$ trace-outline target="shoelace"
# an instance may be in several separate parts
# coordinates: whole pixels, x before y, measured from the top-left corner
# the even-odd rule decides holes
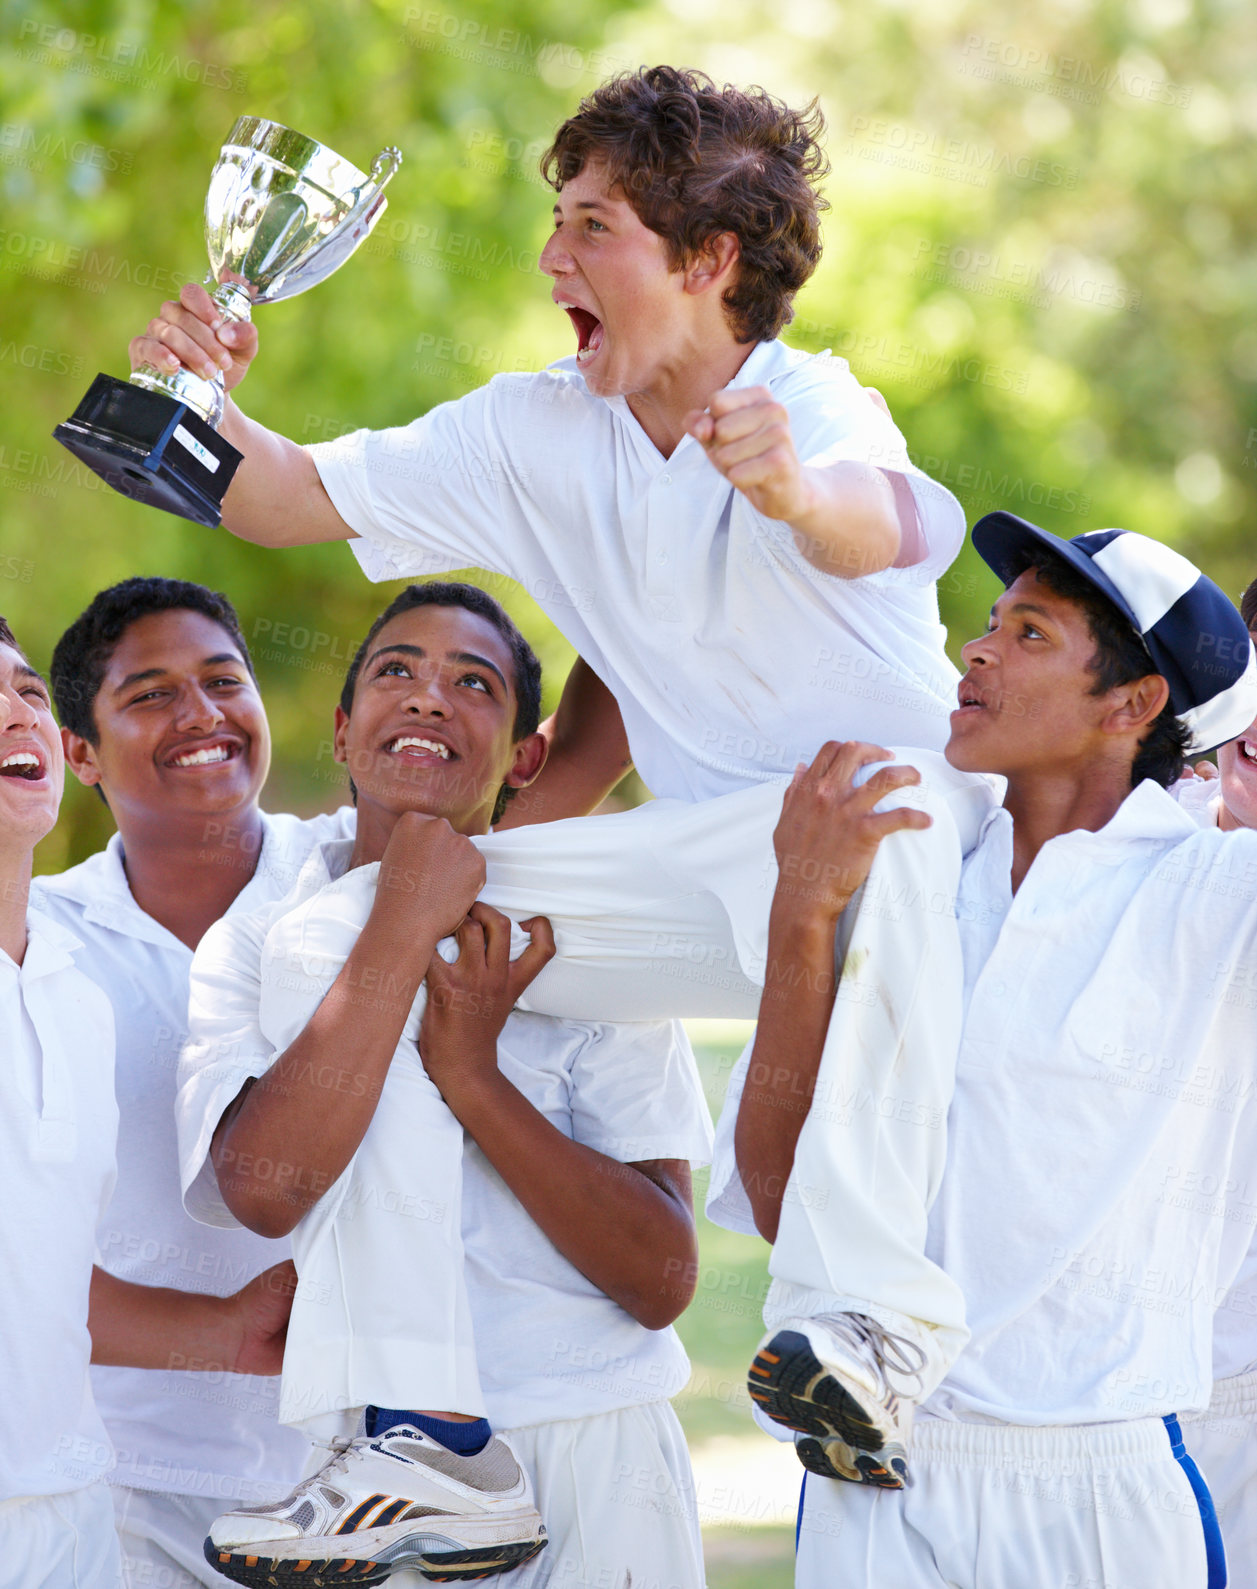
[[[314,1444],[322,1445],[333,1453],[327,1462],[303,1480],[298,1488],[303,1490],[316,1481],[324,1481],[328,1475],[345,1473],[347,1458],[363,1437],[334,1437],[329,1441],[318,1441]]]
[[[886,1329],[869,1316],[856,1313],[838,1313],[819,1316],[817,1320],[862,1356],[872,1366],[879,1391],[884,1395],[897,1396],[906,1393],[890,1383],[888,1369],[916,1385],[908,1394],[918,1396],[923,1388],[923,1372],[927,1360],[926,1353],[914,1341]]]

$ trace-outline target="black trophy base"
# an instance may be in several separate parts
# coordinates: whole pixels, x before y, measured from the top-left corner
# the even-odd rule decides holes
[[[166,395],[100,373],[70,418],[55,428],[53,436],[120,494],[212,528],[221,524],[221,502],[243,456],[188,406]]]

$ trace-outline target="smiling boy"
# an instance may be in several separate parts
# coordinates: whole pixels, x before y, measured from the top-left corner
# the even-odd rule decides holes
[[[335,752],[350,774],[358,808],[357,838],[317,851],[289,899],[252,917],[228,919],[210,931],[193,967],[191,1029],[179,1100],[187,1205],[202,1217],[292,1236],[303,1283],[322,1300],[293,1327],[280,1416],[340,1445],[338,1455],[279,1506],[230,1511],[210,1529],[206,1557],[236,1581],[266,1583],[305,1562],[314,1582],[406,1572],[487,1576],[541,1555],[516,1582],[632,1581],[695,1589],[703,1577],[687,1454],[668,1399],[685,1382],[685,1358],[669,1325],[688,1299],[695,1252],[688,1163],[705,1155],[710,1131],[688,1048],[668,1024],[567,1022],[512,1011],[516,1000],[553,953],[548,922],[528,921],[531,945],[512,963],[508,920],[476,902],[486,871],[474,844],[512,793],[537,777],[546,749],[537,728],[540,676],[536,658],[492,598],[468,585],[412,586],[380,616],[353,660],[336,715]],[[340,950],[330,946],[345,885],[378,863],[380,877],[367,920]],[[435,945],[453,933],[459,956],[447,965]],[[426,982],[422,1024],[411,1005]]]
[[[697,800],[790,772],[829,733],[941,749],[955,672],[945,657],[934,582],[959,550],[964,526],[958,503],[909,464],[901,435],[837,358],[794,351],[777,339],[820,256],[818,119],[754,90],[718,88],[701,74],[659,66],[604,83],[559,130],[544,165],[557,194],[553,233],[540,258],[577,336],[577,353],[536,375],[505,375],[403,427],[304,449],[245,417],[229,399],[221,431],[245,455],[223,505],[228,530],[267,546],[347,539],[369,576],[380,580],[474,566],[509,575],[529,589],[619,703],[636,767],[655,795]],[[253,326],[224,326],[204,289],[190,285],[131,343],[132,364],[223,373],[230,390],[243,380],[258,345]]]
[[[1139,535],[1101,530],[1066,542],[1002,512],[975,526],[974,546],[1005,582],[985,635],[969,642],[946,758],[955,769],[1006,780],[961,871],[955,903],[964,1010],[944,1169],[929,1215],[926,1252],[961,1288],[971,1340],[919,1408],[911,1444],[911,1489],[841,1483],[808,1461],[796,1574],[799,1585],[996,1589],[1008,1584],[1172,1582],[1216,1589],[1226,1579],[1211,1501],[1184,1448],[1176,1414],[1209,1400],[1214,1303],[1239,1272],[1257,1213],[1235,1196],[1198,1196],[1202,1176],[1242,1180],[1257,1148],[1257,1110],[1201,1083],[1211,1055],[1247,1053],[1246,1016],[1228,992],[1250,979],[1257,918],[1257,839],[1196,830],[1166,791],[1181,773],[1184,751],[1233,736],[1257,707],[1257,668],[1240,619],[1221,592],[1179,555]],[[849,752],[805,778],[787,820],[799,852],[832,866],[849,900],[881,845],[884,819],[851,802],[860,746]],[[738,1161],[766,1235],[786,1216],[779,1189],[788,1175],[813,1188],[824,1179],[824,1122],[790,1125],[768,1088],[747,1095],[738,1127]],[[770,1341],[752,1376],[753,1392],[777,1421],[806,1427],[823,1454],[851,1412],[827,1373],[825,1330]],[[759,1024],[758,1056],[806,1091],[816,1084],[832,988],[810,991]],[[811,942],[813,964],[842,902],[781,899],[777,944]]]
[[[102,1265],[112,1274],[140,1284],[185,1286],[219,1295],[288,1251],[243,1231],[210,1231],[186,1216],[181,1203],[173,1119],[177,1062],[187,1026],[188,975],[195,947],[212,921],[286,894],[314,843],[352,831],[352,812],[310,819],[264,813],[258,804],[270,763],[270,732],[239,621],[227,598],[191,582],[137,577],[98,593],[54,649],[51,676],[67,759],[77,778],[104,797],[118,830],[104,850],[58,876],[37,878],[32,895],[42,910],[79,941],[78,964],[108,995],[118,1036],[116,1085],[119,1113],[117,1182],[96,1234]],[[124,1580],[130,1587],[166,1582],[174,1589],[216,1581],[200,1549],[206,1529],[226,1502],[274,1499],[296,1481],[305,1453],[304,1443],[276,1422],[277,1383],[273,1380],[101,1367],[92,1371],[95,1399],[119,1458],[110,1480],[123,1546]]]
[[[0,1316],[7,1383],[0,1404],[0,1535],[5,1581],[29,1589],[117,1589],[122,1579],[113,1507],[103,1479],[113,1460],[110,1442],[92,1397],[88,1361],[152,1370],[176,1365],[270,1376],[279,1370],[291,1293],[290,1265],[260,1276],[231,1297],[203,1297],[168,1288],[135,1285],[93,1268],[97,1221],[110,1200],[118,1113],[113,1087],[114,1025],[109,998],[81,968],[81,941],[29,903],[33,847],[55,825],[63,784],[62,750],[46,686],[0,618],[0,1016],[6,1061],[0,1074],[0,1167],[7,1211]]]

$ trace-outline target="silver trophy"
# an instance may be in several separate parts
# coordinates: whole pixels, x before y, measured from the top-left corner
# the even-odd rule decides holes
[[[327,147],[273,121],[242,116],[233,127],[212,174],[204,208],[212,296],[226,320],[249,321],[253,305],[293,297],[336,271],[369,235],[388,205],[382,191],[401,163],[400,151],[386,147],[366,175]],[[54,435],[120,493],[212,527],[221,523],[221,501],[242,455],[218,434],[226,395],[221,374],[209,381],[182,367],[171,374],[146,364],[125,382],[99,374],[70,419],[55,429]]]

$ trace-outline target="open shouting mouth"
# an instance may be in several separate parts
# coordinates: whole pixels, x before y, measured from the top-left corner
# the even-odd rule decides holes
[[[589,311],[573,305],[564,305],[578,337],[577,363],[584,364],[593,358],[602,346],[604,338],[604,328],[601,321]]]

